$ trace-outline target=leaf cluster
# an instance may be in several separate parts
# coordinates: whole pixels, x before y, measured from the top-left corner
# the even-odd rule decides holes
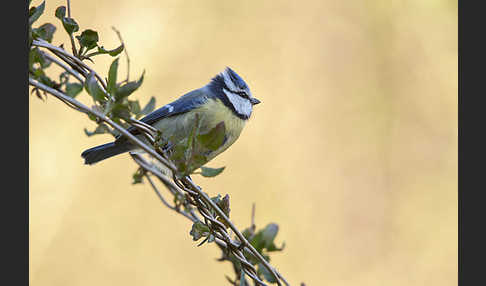
[[[276,247],[275,240],[279,229],[278,224],[271,223],[255,232],[255,226],[253,225],[245,229],[242,233],[248,241],[263,257],[266,261],[270,262],[270,253],[273,252],[282,251],[285,246],[284,242],[281,247]],[[264,278],[267,282],[273,283],[277,282],[272,274],[252,255],[245,252],[244,254],[247,259],[252,265],[257,266],[257,273],[260,278]],[[223,251],[221,261],[227,260],[231,262],[236,273],[242,272],[242,268],[240,264],[232,254],[228,254]],[[244,284],[238,284],[241,285],[249,285],[246,280]]]
[[[279,227],[276,223],[269,223],[264,228],[257,230],[255,225],[246,228],[242,233],[245,238],[269,263],[270,259],[270,253],[281,251],[285,248],[285,242],[279,248],[275,243],[275,239],[278,233]],[[234,255],[226,249],[218,245],[222,251],[222,255],[219,261],[230,261],[237,276],[234,280],[228,277],[226,278],[234,285],[250,285],[244,276],[244,270],[239,261]],[[211,224],[200,221],[196,221],[192,226],[190,234],[195,242],[202,238],[206,238],[197,245],[200,246],[206,242],[210,243],[215,240]],[[258,259],[248,252],[244,251],[244,255],[247,261],[256,267],[258,277],[272,283],[277,283],[274,277],[264,266]],[[211,198],[229,219],[230,213],[230,204],[228,195],[222,198],[220,194]],[[212,211],[213,217],[227,226],[225,222],[216,212]]]
[[[203,237],[207,238],[198,245],[199,246],[207,242],[213,242],[215,238],[210,225],[202,222],[198,221],[193,224],[190,233],[194,241],[196,241]],[[226,195],[223,199],[219,193],[217,196],[210,198],[224,213],[228,218],[230,213],[229,200],[229,195]],[[222,223],[228,228],[229,227],[226,223],[214,210],[210,210],[212,216]]]
[[[124,49],[124,44],[110,50],[105,49],[99,42],[99,37],[97,31],[90,29],[86,29],[79,33],[80,28],[76,19],[66,16],[66,6],[59,6],[55,11],[55,17],[60,20],[65,32],[69,35],[72,40],[73,56],[82,61],[87,60],[92,61],[93,56],[102,55],[108,55],[115,58],[110,66],[106,84],[101,79],[94,71],[87,70],[66,59],[63,55],[58,55],[61,61],[64,60],[72,68],[72,72],[65,71],[60,74],[58,79],[48,76],[46,69],[51,66],[53,59],[37,47],[32,45],[33,40],[41,40],[51,43],[57,28],[51,23],[45,23],[37,27],[33,26],[45,11],[45,1],[38,6],[34,6],[29,9],[29,75],[36,80],[73,98],[77,96],[84,90],[90,95],[94,102],[94,108],[100,110],[106,115],[119,124],[128,125],[121,120],[127,121],[131,117],[138,118],[153,111],[155,107],[155,97],[151,98],[147,104],[142,108],[138,100],[132,100],[128,97],[135,92],[143,83],[145,72],[135,81],[130,82],[128,78],[122,81],[118,81],[118,71],[119,55]],[[91,120],[95,121],[99,125],[92,131],[84,130],[87,136],[99,134],[110,133],[116,137],[117,133],[105,124],[99,122],[95,116],[88,115]],[[85,80],[73,79],[73,73],[84,75]],[[33,87],[32,92],[42,99],[41,92]],[[77,39],[78,45],[73,41]]]

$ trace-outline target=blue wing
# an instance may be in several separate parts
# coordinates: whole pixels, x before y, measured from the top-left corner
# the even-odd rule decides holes
[[[203,104],[208,100],[208,96],[203,89],[197,89],[186,94],[182,96],[173,102],[165,105],[149,114],[141,119],[141,121],[147,124],[151,125],[160,120],[168,117],[184,113],[189,111]],[[126,130],[135,135],[139,133],[138,128],[130,127]],[[116,138],[119,139],[119,137]]]

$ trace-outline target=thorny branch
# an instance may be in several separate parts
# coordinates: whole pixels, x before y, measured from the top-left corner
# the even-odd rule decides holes
[[[243,253],[249,253],[265,267],[279,286],[289,284],[281,274],[265,260],[262,256],[248,241],[217,204],[210,199],[206,193],[187,176],[179,179],[162,173],[155,163],[151,163],[139,154],[131,154],[134,161],[143,171],[143,176],[147,179],[164,206],[178,213],[193,222],[203,221],[209,226],[215,242],[226,251],[233,254],[235,258],[239,261],[244,272],[259,285],[267,285],[258,277],[256,268],[248,261]],[[177,169],[161,148],[148,145],[130,133],[123,126],[119,125],[97,109],[90,108],[73,98],[68,96],[61,91],[50,87],[29,77],[29,84],[34,87],[52,95],[76,110],[96,117],[99,122],[104,122],[119,132],[134,144],[151,156],[151,158],[174,173]],[[90,73],[94,73],[97,80],[104,88],[103,92],[111,99],[111,95],[107,94],[107,86],[103,79],[91,68],[74,55],[69,53],[61,47],[57,47],[43,40],[33,40],[32,45],[42,48],[56,56],[59,60],[55,59],[52,55],[47,55],[51,60],[74,76],[83,83]],[[153,127],[135,119],[125,121],[128,125],[133,126],[153,145],[156,131]],[[177,200],[175,205],[169,204],[150,176],[157,178]],[[237,240],[232,239],[227,227],[237,236]],[[217,219],[216,216],[222,219],[224,223]]]

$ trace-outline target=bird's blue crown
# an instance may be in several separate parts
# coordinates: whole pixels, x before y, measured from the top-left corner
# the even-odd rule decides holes
[[[246,83],[235,71],[228,67],[221,73],[217,75],[212,79],[210,83],[210,87],[221,90],[224,88],[233,92],[242,91],[246,91],[249,89]]]
[[[226,67],[225,71],[229,76],[231,79],[231,80],[235,85],[235,86],[241,90],[247,90],[248,88],[248,87],[245,81],[234,71],[231,68],[227,67]]]

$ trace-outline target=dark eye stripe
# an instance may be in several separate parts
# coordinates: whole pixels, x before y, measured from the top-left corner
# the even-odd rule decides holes
[[[248,100],[249,97],[247,93],[243,91],[233,91],[227,88],[228,87],[222,87],[225,89],[229,92],[237,94],[242,97],[245,98],[247,98]]]
[[[237,94],[245,98],[248,98],[248,96],[246,92],[245,92],[237,91],[239,92],[234,92]]]

